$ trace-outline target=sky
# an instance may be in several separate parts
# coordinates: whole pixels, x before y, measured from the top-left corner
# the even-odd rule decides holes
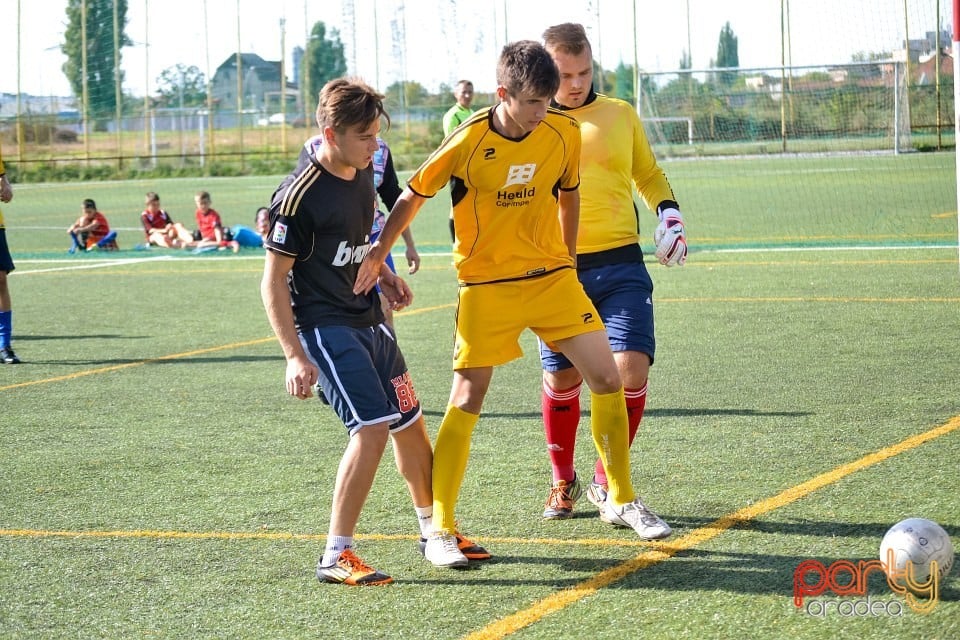
[[[178,64],[193,65],[210,74],[239,48],[276,61],[285,50],[287,69],[292,69],[291,50],[305,43],[308,27],[319,21],[339,30],[346,52],[349,72],[382,89],[401,79],[419,82],[432,92],[468,77],[482,93],[495,89],[495,63],[502,44],[517,39],[538,39],[547,25],[570,21],[583,23],[604,69],[613,69],[622,61],[648,71],[676,70],[685,51],[690,51],[693,69],[707,69],[715,57],[720,31],[728,21],[736,37],[741,68],[777,67],[783,56],[794,65],[819,65],[849,62],[854,53],[888,51],[901,47],[907,30],[914,39],[936,30],[938,5],[941,29],[950,29],[952,4],[946,0],[651,0],[550,0],[545,3],[523,0],[297,0],[128,0],[126,33],[135,45],[121,49],[125,91],[137,96],[156,92],[156,79],[163,70]],[[66,24],[66,0],[2,0],[0,27],[0,93],[24,93],[43,96],[68,96],[71,90],[60,69],[65,59],[60,49]],[[789,10],[787,46],[781,47],[781,7]]]

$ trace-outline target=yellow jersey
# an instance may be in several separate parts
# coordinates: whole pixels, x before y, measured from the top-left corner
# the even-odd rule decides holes
[[[562,268],[573,268],[574,262],[563,239],[558,214],[559,190],[572,191],[579,187],[580,129],[577,119],[550,108],[545,118],[530,132],[518,139],[509,138],[497,132],[492,125],[494,106],[477,112],[446,138],[409,180],[408,187],[419,196],[431,198],[450,182],[456,237],[452,253],[461,284],[478,284],[534,277]]]
[[[647,207],[654,212],[663,201],[675,201],[675,196],[649,145],[641,120],[632,106],[628,102],[594,93],[584,106],[573,109],[563,109],[563,113],[575,117],[580,123],[582,139],[582,151],[580,163],[581,184],[580,191],[581,202],[577,249],[578,254],[593,253],[638,243],[639,233],[637,213],[633,198],[634,185]]]

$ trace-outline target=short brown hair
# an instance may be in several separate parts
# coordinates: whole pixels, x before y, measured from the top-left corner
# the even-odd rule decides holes
[[[578,23],[564,23],[546,28],[543,34],[544,45],[550,51],[559,51],[566,54],[579,55],[585,50],[593,52],[583,26]]]
[[[506,45],[501,52],[497,68],[497,83],[504,87],[511,96],[515,96],[526,93],[538,97],[553,97],[560,85],[560,75],[555,63],[543,45],[531,40],[520,40]]]
[[[339,133],[344,133],[348,128],[357,126],[366,127],[383,116],[389,126],[390,118],[383,105],[384,96],[362,81],[354,79],[339,78],[328,82],[320,91],[316,115],[317,123],[321,128],[329,126]]]

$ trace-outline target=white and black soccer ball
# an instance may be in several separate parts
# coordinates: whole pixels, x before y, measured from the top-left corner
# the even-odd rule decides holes
[[[949,534],[936,522],[922,518],[908,518],[896,524],[887,531],[880,544],[880,559],[889,573],[894,569],[902,572],[908,561],[913,563],[913,579],[919,583],[926,583],[930,576],[931,561],[936,561],[938,577],[940,581],[949,574],[954,560],[954,550]],[[893,550],[893,567],[888,566],[889,550]],[[902,577],[897,583],[904,583]]]

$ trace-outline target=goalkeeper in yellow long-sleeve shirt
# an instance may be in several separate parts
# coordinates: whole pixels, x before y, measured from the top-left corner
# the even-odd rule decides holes
[[[543,35],[545,46],[559,68],[561,82],[552,105],[578,121],[582,130],[581,174],[581,210],[577,246],[578,276],[607,329],[608,337],[624,387],[629,424],[629,443],[634,441],[645,407],[648,374],[655,354],[653,302],[653,284],[643,260],[638,231],[641,222],[634,201],[634,189],[661,221],[655,233],[656,257],[664,266],[684,265],[687,253],[684,223],[673,192],[650,147],[638,114],[629,103],[595,93],[592,86],[593,64],[591,47],[582,25],[569,23],[549,27]],[[547,446],[553,470],[553,483],[542,516],[547,519],[571,518],[574,504],[584,491],[574,469],[574,448],[580,413],[580,393],[583,377],[576,364],[541,340],[541,359],[543,368],[542,403]],[[598,460],[587,488],[587,498],[600,509],[600,517],[605,520],[609,482],[603,463]],[[651,534],[669,533],[669,527],[651,517]]]

